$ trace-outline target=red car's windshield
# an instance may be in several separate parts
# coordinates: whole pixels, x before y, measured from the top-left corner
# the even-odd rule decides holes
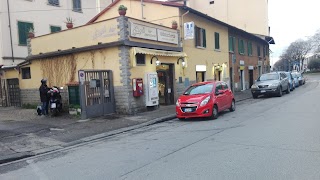
[[[201,85],[197,85],[189,87],[185,92],[184,95],[188,95],[203,94],[211,93],[213,89],[213,86],[215,85],[211,84],[203,84]]]

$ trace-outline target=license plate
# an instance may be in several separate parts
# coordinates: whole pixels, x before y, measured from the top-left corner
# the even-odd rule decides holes
[[[192,108],[187,108],[186,107],[185,112],[192,112]]]
[[[56,103],[52,103],[51,106],[51,108],[56,108]]]
[[[261,90],[261,93],[265,93],[266,91],[265,90]]]

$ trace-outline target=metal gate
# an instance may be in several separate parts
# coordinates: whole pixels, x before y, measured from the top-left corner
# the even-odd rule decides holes
[[[19,80],[18,78],[13,78],[15,79],[7,79],[8,92],[9,102],[9,106],[16,106],[20,107],[21,106],[21,102],[20,99],[21,99],[20,95]]]
[[[113,113],[115,112],[115,100],[114,95],[113,78],[111,70],[95,70],[91,71],[88,70],[84,71],[79,71],[80,86],[80,93],[82,112],[82,118],[88,118],[101,116]],[[83,72],[85,77],[80,78],[81,77]],[[82,81],[81,83],[81,79],[83,79]]]

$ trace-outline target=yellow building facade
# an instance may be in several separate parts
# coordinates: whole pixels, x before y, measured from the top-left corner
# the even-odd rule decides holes
[[[84,26],[38,37],[32,39],[29,45],[30,55],[27,61],[14,68],[2,70],[1,79],[8,79],[19,78],[21,93],[21,104],[39,102],[38,91],[42,77],[48,79],[48,85],[62,87],[66,93],[65,100],[68,100],[68,90],[74,86],[80,86],[80,96],[84,95],[81,105],[96,107],[94,103],[114,102],[114,112],[130,114],[146,110],[147,106],[147,89],[150,85],[146,78],[147,73],[156,73],[158,81],[157,86],[158,90],[157,94],[160,105],[169,105],[174,104],[181,93],[192,83],[210,80],[219,80],[229,82],[228,26],[228,25],[203,14],[175,3],[167,3],[151,1],[145,1],[142,11],[141,1],[135,0],[118,0],[113,3]],[[144,92],[139,96],[135,96],[135,81],[143,80]],[[128,8],[125,16],[119,16],[118,9],[121,4]],[[177,22],[177,29],[171,28],[173,20]],[[105,76],[101,73],[109,69],[112,73]],[[81,72],[85,72],[85,78],[80,76]]]
[[[268,13],[268,0],[227,0],[219,1],[215,0],[209,1],[199,1],[188,1],[187,6],[202,12],[212,17],[236,27],[248,32],[255,34],[261,34],[259,35],[269,36]]]

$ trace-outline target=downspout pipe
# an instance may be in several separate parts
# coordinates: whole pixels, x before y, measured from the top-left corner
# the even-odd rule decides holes
[[[14,55],[13,44],[12,35],[11,20],[10,9],[9,0],[7,0],[8,17],[9,23],[9,27],[8,25],[10,34],[11,52],[11,54],[13,62],[13,65],[15,61],[14,59]]]

